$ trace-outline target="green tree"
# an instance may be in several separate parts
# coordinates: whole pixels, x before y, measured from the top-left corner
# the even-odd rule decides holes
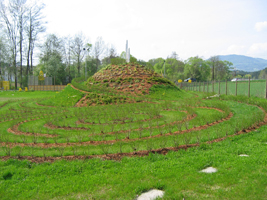
[[[120,57],[115,57],[117,58],[111,58],[111,64],[116,65],[122,64],[126,63],[125,59]]]
[[[190,57],[190,58],[186,60],[185,65],[185,71],[184,69],[185,78],[194,78],[198,81],[207,81],[210,75],[210,73],[211,71],[207,61],[206,61],[202,59],[197,56],[195,57]]]
[[[259,75],[259,79],[266,79],[267,77],[267,68],[266,68],[262,70],[261,70]]]
[[[161,74],[164,75],[164,60],[165,62],[165,77],[172,81],[176,81],[179,79],[183,79],[184,77],[183,73],[184,71],[184,66],[185,66],[183,62],[174,58],[168,58],[165,60],[162,58],[158,58],[156,59],[152,59],[147,62],[152,64],[155,63],[154,67],[153,67],[156,72]]]
[[[211,80],[222,80],[229,79],[230,77],[230,69],[233,64],[231,62],[227,61],[221,61],[218,56],[211,56],[207,61],[207,62],[211,69],[211,75],[212,73]]]
[[[61,38],[58,38],[55,34],[51,34],[47,36],[46,40],[42,46],[41,53],[39,59],[41,64],[37,67],[44,71],[48,77],[56,77],[56,84],[64,83],[65,81],[65,76],[63,79],[63,75],[66,76],[65,70],[66,66],[62,61],[63,57],[63,48],[64,50],[63,44]]]
[[[252,77],[251,76],[250,74],[246,74],[245,77],[246,78],[248,79]]]

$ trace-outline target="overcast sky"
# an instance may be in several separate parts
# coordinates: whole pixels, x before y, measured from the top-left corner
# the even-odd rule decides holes
[[[94,43],[97,37],[101,36],[106,43],[113,44],[119,54],[125,50],[125,44],[127,39],[133,56],[146,61],[150,59],[159,57],[166,58],[172,51],[176,51],[181,60],[185,60],[192,56],[199,56],[205,58],[216,55],[238,54],[267,59],[267,0],[42,0],[46,5],[44,13],[48,22],[47,27],[47,33],[55,33],[60,36],[74,35],[82,31],[89,39],[90,43]]]

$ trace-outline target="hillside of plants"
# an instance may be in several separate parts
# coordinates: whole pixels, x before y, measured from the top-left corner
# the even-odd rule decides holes
[[[110,65],[85,81],[75,79],[62,92],[26,92],[8,91],[0,92],[0,199],[134,199],[142,193],[151,189],[165,190],[164,199],[245,199],[266,199],[266,179],[267,149],[266,122],[267,101],[263,99],[224,95],[211,97],[215,94],[181,90],[160,75],[147,69],[143,66],[131,63],[123,65]],[[217,167],[219,172],[212,174],[206,174],[198,172],[207,167]],[[239,157],[244,154],[250,155],[247,157]]]

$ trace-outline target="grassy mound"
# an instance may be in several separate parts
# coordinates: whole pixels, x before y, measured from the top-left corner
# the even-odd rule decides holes
[[[56,106],[65,107],[74,106],[84,95],[85,94],[81,92],[72,88],[70,85],[68,85],[62,91],[58,92],[56,92],[56,94],[50,98],[44,100],[38,103],[41,105],[50,106]]]
[[[87,80],[87,86],[96,85],[102,86],[104,87],[111,88],[114,90],[138,95],[139,94],[148,94],[150,88],[154,85],[167,85],[175,87],[175,84],[163,77],[159,74],[148,69],[143,66],[137,64],[129,63],[130,64],[118,65],[111,65],[101,70],[92,77]]]

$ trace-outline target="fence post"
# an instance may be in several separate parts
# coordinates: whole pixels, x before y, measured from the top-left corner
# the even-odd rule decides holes
[[[55,90],[55,75],[54,77],[54,92]]]
[[[265,99],[267,99],[267,77],[266,80],[266,88]]]
[[[212,91],[214,94],[214,79],[212,82]]]
[[[199,85],[198,92],[200,92],[200,82],[198,82],[198,87]]]
[[[226,80],[226,96],[227,94],[227,78]]]
[[[250,76],[249,78],[248,91],[248,97],[250,97]]]
[[[236,78],[235,85],[235,96],[237,96],[237,80]]]
[[[34,80],[34,84],[33,82],[34,88],[34,92],[35,90],[35,76],[33,76]]]
[[[220,79],[219,81],[219,85],[217,86],[219,86],[218,90],[218,94],[220,94]]]
[[[207,80],[207,94],[209,91],[209,82]]]

